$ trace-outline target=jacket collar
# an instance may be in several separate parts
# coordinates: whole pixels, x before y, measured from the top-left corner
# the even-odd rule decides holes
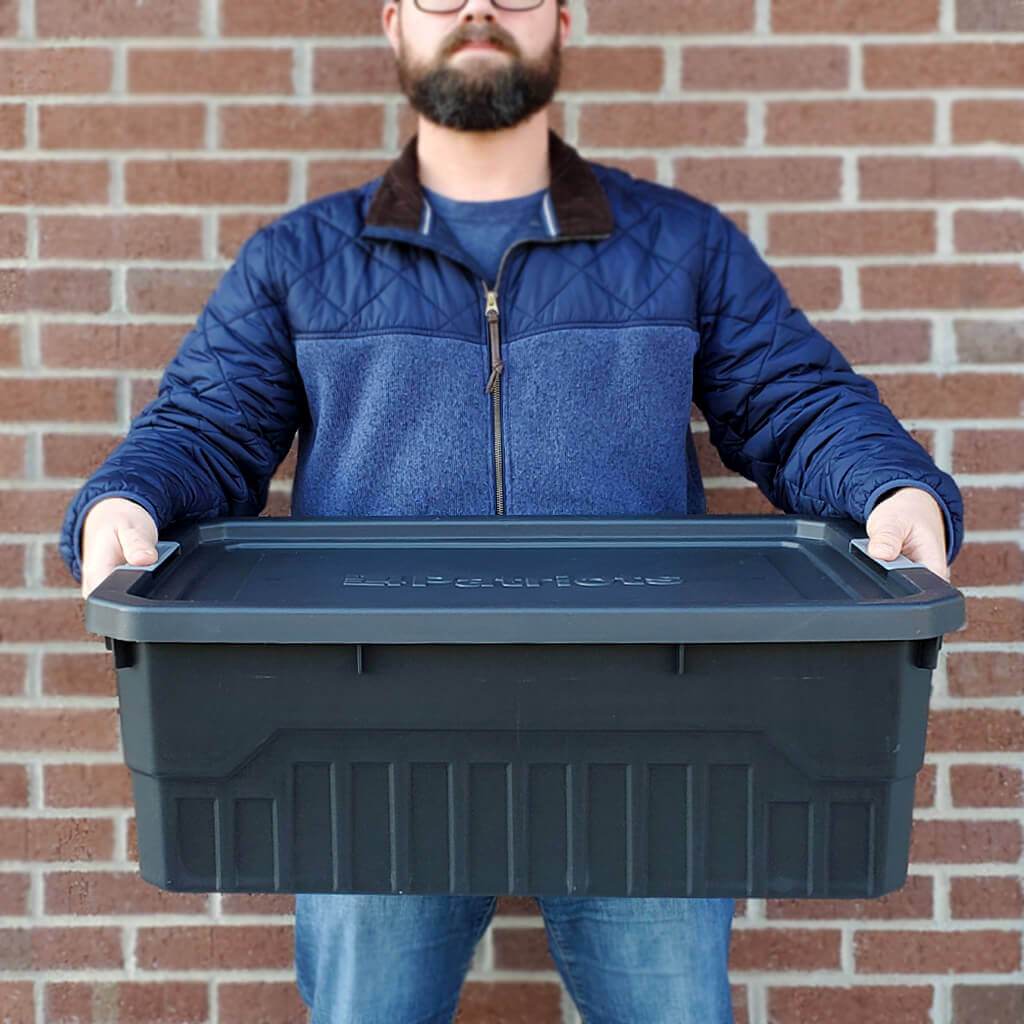
[[[594,171],[573,147],[563,141],[553,130],[549,129],[550,196],[558,227],[558,237],[567,238],[610,234],[614,226],[614,219],[608,198]],[[375,194],[366,217],[366,226],[401,229],[416,232],[423,222],[425,198],[419,183],[417,145],[418,137],[415,133],[404,147],[398,158],[389,165]]]

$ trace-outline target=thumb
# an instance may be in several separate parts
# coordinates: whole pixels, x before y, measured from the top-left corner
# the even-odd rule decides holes
[[[887,561],[896,560],[902,551],[905,538],[902,530],[894,523],[888,523],[876,528],[869,536],[868,552],[872,557]]]
[[[125,526],[118,529],[117,533],[119,542],[126,561],[132,564],[148,564],[154,561],[157,556],[156,548],[152,543],[138,528],[131,526]]]

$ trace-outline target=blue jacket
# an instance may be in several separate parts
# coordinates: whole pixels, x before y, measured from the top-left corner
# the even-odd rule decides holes
[[[904,430],[867,380],[808,322],[746,236],[713,206],[694,197],[588,160],[551,131],[549,138],[551,183],[543,207],[545,232],[506,249],[494,290],[429,206],[419,186],[415,136],[383,175],[357,188],[328,195],[290,211],[248,238],[162,375],[158,396],[137,415],[129,432],[72,500],[63,525],[59,551],[77,580],[83,515],[102,496],[127,496],[148,509],[160,528],[179,519],[257,515],[265,506],[270,479],[298,432],[299,445],[291,508],[294,516],[689,515],[707,511],[690,428],[691,400],[702,410],[723,463],[751,480],[782,511],[865,520],[876,502],[892,488],[912,483],[932,493],[944,508],[950,562],[962,543],[962,499],[955,483]]]

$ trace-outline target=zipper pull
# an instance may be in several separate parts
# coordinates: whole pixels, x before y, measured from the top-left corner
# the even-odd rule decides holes
[[[497,302],[497,295],[495,291],[488,290],[487,295],[486,316],[492,320],[497,320],[499,313]]]
[[[492,370],[485,388],[485,392],[489,393],[493,393],[504,367],[504,362],[499,360],[494,366]]]

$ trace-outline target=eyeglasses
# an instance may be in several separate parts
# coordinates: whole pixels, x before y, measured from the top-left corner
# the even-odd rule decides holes
[[[437,13],[446,14],[455,13],[463,8],[468,0],[415,0],[415,4],[418,9],[427,13]],[[526,11],[538,8],[543,4],[545,0],[492,0],[493,5],[501,10],[514,11]]]

